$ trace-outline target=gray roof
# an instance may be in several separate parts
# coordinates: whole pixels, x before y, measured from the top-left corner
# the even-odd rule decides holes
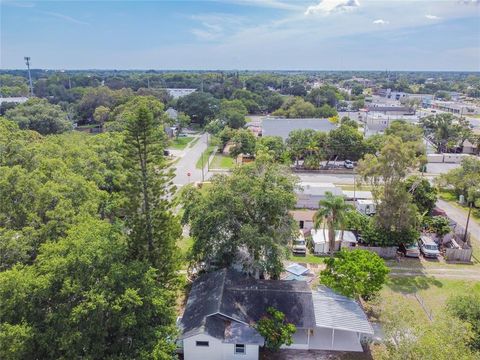
[[[229,337],[248,337],[256,341],[254,334],[250,330],[241,328],[237,326],[231,327],[234,322],[250,327],[266,314],[267,308],[271,306],[284,313],[287,321],[294,324],[298,328],[311,328],[315,326],[313,306],[311,291],[307,283],[278,280],[257,280],[230,269],[224,269],[201,276],[193,284],[181,322],[182,332],[182,339],[201,333],[205,333],[223,340],[227,341]],[[228,336],[228,329],[233,329]]]
[[[224,340],[223,342],[227,343],[240,344],[238,343],[258,344],[263,346],[264,342],[263,338],[254,328],[241,323],[235,322],[229,322],[225,329],[224,334]]]
[[[317,291],[312,292],[316,324],[317,327],[322,327],[369,334],[373,334],[373,329],[360,305],[354,300],[336,293],[326,287],[320,286]]]
[[[279,136],[283,138],[284,141],[287,138],[291,131],[299,129],[312,129],[318,131],[328,132],[334,129],[336,126],[327,119],[313,118],[297,118],[293,119],[277,118],[265,118],[262,122],[262,136]]]
[[[322,196],[326,196],[326,192],[330,192],[336,196],[342,196],[343,194],[342,189],[336,186],[332,183],[314,183],[302,182],[300,184],[300,188],[295,189],[295,193],[298,195]]]

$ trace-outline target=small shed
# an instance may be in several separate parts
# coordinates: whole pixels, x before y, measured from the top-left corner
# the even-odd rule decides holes
[[[328,229],[322,229],[314,230],[314,228],[311,232],[312,238],[314,245],[314,254],[326,254],[330,252],[328,236]],[[350,231],[344,231],[342,240],[342,232],[339,230],[335,230],[335,250],[338,251],[342,247],[349,247],[353,244],[356,244],[357,242],[355,235]]]

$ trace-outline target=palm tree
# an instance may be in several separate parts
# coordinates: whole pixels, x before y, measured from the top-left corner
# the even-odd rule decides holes
[[[328,229],[329,249],[330,255],[332,258],[335,250],[335,232],[339,227],[341,231],[341,239],[343,240],[343,230],[347,211],[351,209],[351,205],[345,203],[344,198],[340,196],[335,196],[330,192],[326,192],[325,199],[319,201],[319,208],[314,217],[314,229],[318,230],[323,223],[323,230],[325,233],[325,224]]]

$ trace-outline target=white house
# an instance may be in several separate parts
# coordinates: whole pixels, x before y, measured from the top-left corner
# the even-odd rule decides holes
[[[312,239],[314,246],[314,254],[326,254],[330,252],[330,249],[328,235],[328,229],[322,229],[324,228],[316,230],[312,228],[311,233]],[[341,247],[345,247],[350,246],[357,243],[355,235],[350,231],[343,231],[343,239],[342,236],[342,232],[339,230],[335,230],[335,250],[338,251]]]
[[[0,97],[0,105],[3,103],[12,103],[19,104],[28,101],[28,97]]]
[[[363,351],[360,342],[362,335],[373,335],[373,330],[360,306],[353,300],[338,295],[327,288],[321,288],[313,292],[305,281],[287,280],[260,280],[251,278],[231,269],[223,269],[212,273],[204,274],[195,281],[190,292],[185,311],[180,321],[181,336],[180,341],[185,360],[231,360],[240,359],[257,360],[259,356],[259,347],[264,345],[264,339],[254,328],[255,323],[264,316],[268,307],[273,307],[283,312],[288,322],[293,323],[297,329],[293,337],[293,344],[287,347],[293,349],[347,351]]]
[[[171,96],[175,99],[177,99],[181,97],[189,95],[196,91],[196,89],[190,88],[166,88],[166,90],[170,96]]]

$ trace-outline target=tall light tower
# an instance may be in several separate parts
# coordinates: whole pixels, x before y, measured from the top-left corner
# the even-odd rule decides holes
[[[28,71],[29,81],[30,89],[30,93],[32,97],[34,96],[33,89],[33,85],[31,76],[30,67],[30,57],[24,57],[24,59],[26,62],[27,67]]]

